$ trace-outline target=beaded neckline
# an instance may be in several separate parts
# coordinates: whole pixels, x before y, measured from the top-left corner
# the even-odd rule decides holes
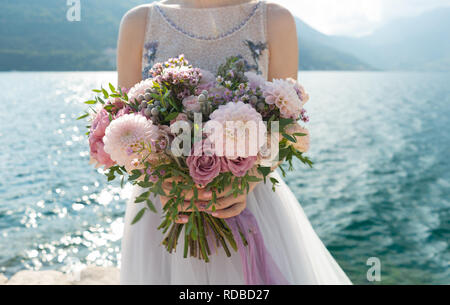
[[[252,18],[256,13],[261,4],[261,1],[258,1],[253,7],[250,13],[247,17],[243,19],[241,23],[226,32],[219,34],[215,36],[203,36],[192,33],[182,28],[171,19],[167,15],[158,3],[155,3],[155,7],[156,9],[167,23],[173,28],[177,31],[193,39],[203,40],[208,41],[213,41],[222,39],[232,35],[243,28]],[[226,7],[212,8],[213,9],[226,8],[235,6],[224,6]],[[206,7],[205,10],[209,10]],[[203,10],[202,8],[197,10]]]

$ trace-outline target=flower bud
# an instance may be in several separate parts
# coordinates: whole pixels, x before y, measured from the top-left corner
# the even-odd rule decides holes
[[[145,99],[144,95],[140,94],[137,98],[138,103],[139,102],[141,102]]]
[[[258,102],[256,105],[256,110],[260,112],[262,112],[264,110],[265,106],[266,105],[262,102]]]
[[[159,109],[156,107],[155,107],[151,109],[151,112],[152,116],[156,116],[159,115]]]
[[[203,93],[199,95],[198,100],[200,103],[205,102],[207,98],[206,97]]]
[[[151,109],[150,108],[146,108],[144,112],[144,114],[148,117],[152,116],[151,115]]]
[[[159,117],[157,116],[152,116],[151,119],[153,124],[159,124],[160,122]]]

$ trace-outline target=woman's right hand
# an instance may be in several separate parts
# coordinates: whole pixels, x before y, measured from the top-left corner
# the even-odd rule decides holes
[[[231,211],[234,210],[239,209],[238,203],[242,201],[240,197],[236,198],[232,195],[225,196],[231,191],[231,186],[227,186],[222,192],[216,194],[216,213],[217,211],[220,217],[222,214],[227,215],[227,210]],[[212,191],[207,190],[203,188],[197,188],[198,200],[194,202],[198,210],[203,212],[212,213],[212,204],[208,209],[207,207],[212,199],[213,195]],[[176,221],[174,222],[182,224],[187,223],[189,216],[183,213],[189,212],[193,212],[194,210],[190,208],[191,204],[191,200],[194,195],[194,191],[190,190],[182,193],[185,198],[184,205],[177,207],[180,212]],[[169,194],[172,188],[172,181],[178,181],[180,180],[175,178],[173,179],[166,179],[162,186],[165,194]],[[160,196],[162,207],[164,207],[170,199],[168,196]]]
[[[235,197],[233,194],[230,194],[232,190],[231,185],[227,185],[222,192],[217,192],[216,197],[215,212],[212,211],[212,204],[208,209],[207,207],[212,199],[213,195],[212,191],[207,190],[203,188],[197,188],[198,200],[194,202],[198,210],[204,212],[212,214],[212,216],[219,218],[228,218],[239,215],[246,207],[246,199],[248,194],[245,192]],[[184,204],[178,207],[179,212],[177,220],[174,222],[182,224],[187,223],[189,216],[184,213],[194,212],[190,207],[192,197],[194,197],[194,192],[190,190],[182,193],[185,199]],[[166,195],[169,194],[172,188],[172,182],[182,181],[178,178],[169,178],[163,183],[162,187]],[[170,198],[166,196],[159,196],[163,207],[166,205]],[[249,191],[250,192],[260,183],[258,182],[250,182]],[[255,171],[251,175],[262,178],[260,174]]]

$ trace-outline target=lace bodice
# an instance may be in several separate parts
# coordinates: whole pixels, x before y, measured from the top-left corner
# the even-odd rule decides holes
[[[176,57],[180,54],[184,54],[186,59],[193,65],[210,71],[214,73],[227,57],[241,55],[248,64],[249,69],[261,74],[267,79],[268,67],[268,49],[266,35],[266,3],[262,1],[253,1],[240,4],[214,8],[181,8],[177,6],[160,4],[156,2],[149,6],[142,62],[143,79],[148,78],[148,73],[154,63],[162,62],[172,57]]]

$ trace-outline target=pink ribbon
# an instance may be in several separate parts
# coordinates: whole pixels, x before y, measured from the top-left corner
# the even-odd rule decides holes
[[[287,285],[289,284],[281,272],[273,259],[266,249],[261,232],[260,232],[255,216],[247,209],[237,216],[225,220],[232,231],[238,246],[238,251],[241,257],[242,264],[245,281],[247,285]],[[242,233],[247,241],[248,245],[246,247],[244,244],[241,237],[240,232]]]

